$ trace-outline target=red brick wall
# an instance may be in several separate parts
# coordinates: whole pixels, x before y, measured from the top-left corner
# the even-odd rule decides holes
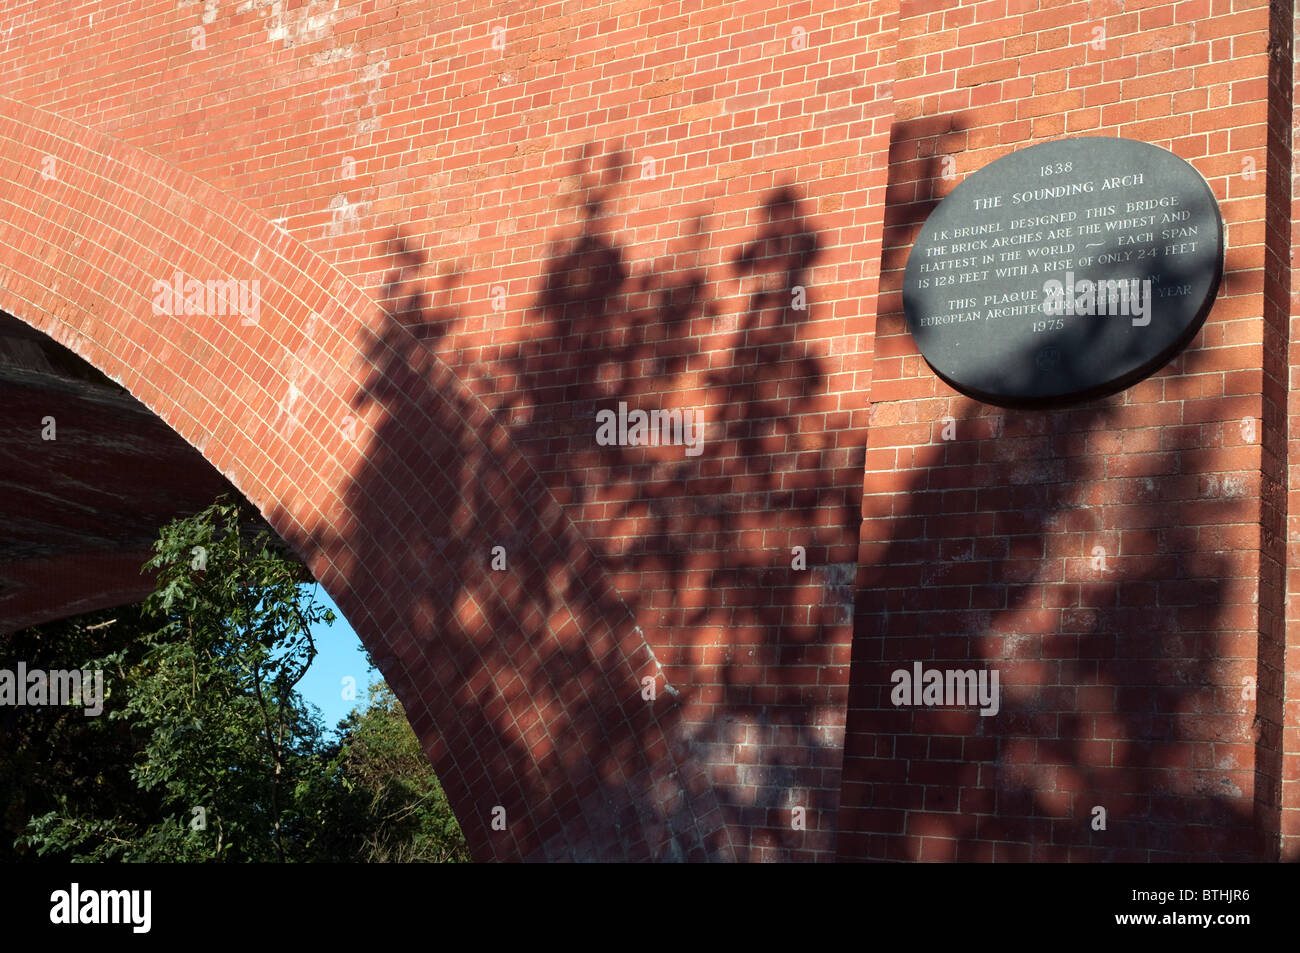
[[[1262,464],[1261,468],[1260,611],[1257,670],[1259,687],[1253,728],[1256,747],[1255,826],[1264,842],[1260,855],[1294,860],[1296,839],[1283,831],[1283,807],[1298,776],[1294,757],[1288,765],[1285,755],[1286,697],[1286,668],[1287,614],[1290,585],[1287,576],[1290,353],[1292,272],[1291,268],[1293,148],[1291,124],[1294,108],[1294,0],[1271,0],[1268,74],[1266,220],[1264,303]]]
[[[1290,60],[1269,71],[1270,13],[1266,2],[1085,0],[496,3],[419,0],[155,0],[65,8],[32,0],[0,10],[0,152],[12,183],[0,200],[0,306],[69,345],[127,386],[251,498],[316,571],[399,691],[479,858],[1130,858],[1275,856],[1279,825],[1293,853],[1298,832],[1296,687],[1284,695],[1289,466],[1283,355],[1288,347]],[[928,371],[903,328],[898,286],[911,239],[933,204],[970,172],[1017,147],[1076,134],[1121,135],[1165,146],[1197,166],[1222,202],[1229,247],[1221,297],[1194,344],[1157,375],[1120,395],[1061,412],[1002,412],[953,394]],[[917,660],[999,668],[1004,708],[998,717],[892,708],[888,673]],[[151,316],[149,282],[176,269],[201,277],[261,278],[266,292],[260,324]],[[703,451],[597,446],[594,413],[625,402],[634,409],[698,408],[707,422]],[[1271,32],[1289,40],[1291,10],[1277,4]],[[507,549],[508,571],[490,569],[492,547]],[[1107,830],[1090,829],[1092,807],[1107,808]],[[506,808],[507,831],[490,828],[495,806]]]
[[[873,303],[880,257],[894,40],[890,2],[653,3],[318,2],[145,2],[66,9],[29,2],[0,11],[8,158],[26,187],[1,200],[7,221],[41,235],[0,249],[12,312],[73,346],[130,388],[230,476],[311,563],[383,666],[435,761],[477,856],[832,858],[847,685]],[[186,275],[255,278],[272,287],[258,329],[151,318],[142,290],[184,261]],[[707,421],[704,452],[596,446],[594,413],[625,400],[634,409],[697,407]],[[33,177],[44,153],[57,151],[67,190]],[[103,154],[144,174],[122,188]],[[494,805],[507,807],[507,835],[487,826]],[[494,545],[509,551],[507,574],[487,567]],[[78,245],[86,214],[105,229]],[[132,238],[157,256],[129,263]],[[86,265],[105,270],[107,281],[82,282]],[[807,570],[791,569],[794,546],[806,549]],[[68,233],[37,225],[66,215]]]
[[[1290,190],[1277,197],[1278,202],[1291,201],[1288,253],[1275,264],[1289,280],[1290,310],[1282,313],[1288,315],[1287,366],[1289,389],[1287,396],[1287,511],[1283,555],[1286,576],[1285,645],[1280,654],[1283,695],[1281,706],[1282,741],[1281,856],[1290,862],[1300,858],[1300,615],[1295,596],[1300,587],[1298,572],[1300,525],[1295,516],[1300,500],[1296,490],[1300,487],[1300,447],[1297,429],[1300,406],[1298,394],[1300,354],[1295,342],[1300,341],[1300,289],[1292,277],[1299,234],[1297,228],[1300,212],[1296,205],[1296,144],[1293,130],[1290,140],[1272,146],[1280,159],[1289,151],[1291,164],[1278,163],[1280,172],[1287,174]],[[1280,87],[1288,81],[1287,68],[1291,67],[1291,111],[1296,103],[1294,66],[1295,32],[1280,21],[1275,29],[1274,44],[1278,52],[1273,61],[1272,84]],[[1294,23],[1295,3],[1278,3],[1276,19]],[[1278,134],[1285,135],[1291,121],[1279,125]],[[1276,290],[1285,290],[1280,281]],[[1281,102],[1281,95],[1271,97]]]
[[[1285,376],[1288,217],[1290,67],[1269,87],[1269,4],[1214,1],[1047,3],[994,0],[982,3],[901,3],[894,128],[864,493],[857,615],[839,852],[845,858],[1107,860],[1276,857],[1280,768],[1282,561]],[[1169,148],[1203,173],[1219,200],[1227,230],[1226,272],[1216,305],[1191,346],[1153,377],[1113,397],[1055,411],[1002,411],[954,394],[928,370],[903,327],[899,289],[910,241],[933,206],[968,174],[1012,150],[1067,135],[1119,135]],[[890,673],[917,660],[931,667],[997,669],[1002,683],[1001,712],[989,719],[967,710],[895,708],[889,701]],[[1106,810],[1106,830],[1093,830],[1094,807]],[[1285,125],[1270,139],[1270,107]],[[1290,20],[1279,11],[1278,27],[1289,40]]]

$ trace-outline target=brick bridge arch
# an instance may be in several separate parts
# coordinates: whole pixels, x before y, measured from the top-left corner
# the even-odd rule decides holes
[[[653,0],[504,4],[475,0],[142,0],[112,5],[12,4],[0,12],[0,305],[109,373],[230,478],[305,559],[373,650],[435,762],[477,857],[1032,860],[1273,859],[1300,851],[1295,503],[1300,506],[1294,353],[1293,9],[1269,1],[1100,3],[1089,0],[657,3]],[[901,272],[921,221],[960,180],[1013,149],[1072,135],[1124,136],[1170,149],[1200,170],[1220,200],[1230,256],[1217,303],[1193,344],[1157,373],[1118,395],[1060,411],[1003,411],[962,398],[930,373],[904,325]],[[1002,672],[1000,714],[896,705],[889,680],[921,662]],[[190,278],[262,281],[258,325],[234,317],[153,317],[151,281],[179,272]],[[707,448],[597,446],[592,415],[623,402],[636,409],[699,409]],[[496,545],[508,551],[508,572],[488,568]],[[495,806],[506,808],[507,832],[486,826]],[[1106,832],[1091,826],[1096,805],[1111,812]]]
[[[49,112],[0,97],[0,157],[8,182],[0,201],[0,307],[61,343],[124,386],[229,478],[301,557],[343,610],[401,700],[442,780],[475,855],[482,858],[664,859],[734,856],[728,830],[706,777],[682,744],[675,696],[644,636],[581,536],[491,413],[443,363],[329,262],[242,204],[158,158]],[[154,314],[154,279],[178,273],[202,281],[213,276],[260,280],[260,310],[253,317]],[[489,569],[489,552],[502,543],[507,550],[507,571]],[[505,808],[506,830],[489,827],[496,807]],[[656,683],[654,703],[642,699],[643,678]]]

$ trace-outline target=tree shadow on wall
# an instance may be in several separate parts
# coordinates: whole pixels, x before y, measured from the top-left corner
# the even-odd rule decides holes
[[[1165,397],[1187,392],[1180,377],[1211,369],[1208,351],[1192,345],[1139,387],[1066,410],[1004,410],[956,396],[948,401],[956,439],[944,440],[942,420],[913,416],[933,431],[915,453],[911,485],[894,496],[894,512],[877,541],[866,523],[855,635],[840,856],[904,860],[1276,860],[1266,808],[1241,796],[1252,783],[1267,803],[1272,780],[1254,762],[1262,721],[1243,734],[1238,713],[1246,710],[1241,675],[1258,649],[1251,592],[1259,575],[1243,575],[1230,551],[1250,548],[1251,500],[1250,478],[1225,469],[1241,423],[1208,413],[1189,421]],[[1002,677],[1001,712],[990,718],[968,710],[893,707],[891,673],[917,661],[927,668],[997,669]],[[931,199],[892,213],[885,237],[899,268],[912,231],[934,205]],[[1247,276],[1232,270],[1231,255],[1219,296],[1252,293]],[[902,314],[882,314],[877,334],[902,333]],[[872,409],[874,424],[900,412],[888,405]],[[1098,807],[1105,809],[1105,829],[1093,829]]]
[[[547,278],[528,321],[529,338],[507,366],[515,386],[502,406],[531,423],[515,428],[514,438],[577,517],[606,570],[627,581],[620,589],[677,687],[698,704],[685,717],[695,753],[717,768],[717,787],[729,824],[758,832],[740,856],[799,857],[808,840],[790,827],[790,808],[796,804],[831,823],[838,797],[838,740],[831,741],[840,706],[813,666],[830,665],[835,643],[843,644],[857,535],[860,457],[836,445],[834,426],[800,427],[826,410],[831,358],[800,334],[816,305],[798,308],[794,288],[812,296],[811,269],[823,252],[808,211],[793,185],[775,188],[764,200],[754,233],[712,262],[709,214],[700,209],[685,219],[662,257],[641,271],[629,263],[607,213],[626,165],[616,153],[598,173],[584,159],[570,174],[583,180],[581,232],[552,245]],[[598,447],[592,438],[595,411],[626,402],[630,410],[701,406],[711,421],[703,454],[692,459],[676,448]],[[717,296],[718,272],[739,285],[739,306],[728,311]],[[794,545],[804,545],[812,574],[792,571],[790,553]],[[565,450],[551,450],[556,434],[568,437]]]
[[[402,599],[367,609],[388,642],[374,653],[429,750],[471,844],[490,841],[490,807],[474,800],[491,786],[509,818],[531,819],[513,830],[519,856],[629,858],[668,839],[668,859],[797,857],[832,848],[840,755],[835,729],[846,691],[820,675],[849,641],[862,451],[836,446],[835,419],[819,432],[800,423],[829,409],[826,344],[799,335],[815,305],[797,308],[790,289],[806,288],[821,245],[794,185],[774,189],[757,211],[747,239],[711,263],[708,215],[689,216],[665,255],[643,268],[629,263],[607,213],[623,183],[626,159],[614,152],[599,169],[591,148],[576,159],[574,178],[582,181],[582,212],[574,234],[553,241],[543,280],[515,341],[501,335],[482,345],[480,366],[450,347],[461,309],[431,304],[428,257],[408,235],[390,235],[387,309],[365,348],[371,370],[353,405],[357,418],[379,421],[343,506],[357,524],[376,529],[352,559],[377,580],[403,580],[414,590],[416,611],[405,613]],[[639,409],[703,408],[708,422],[702,454],[689,457],[680,446],[597,446],[594,411],[622,403]],[[634,672],[656,662],[663,667],[654,704],[644,701]],[[740,306],[728,314],[709,291],[722,280],[742,282]],[[664,797],[663,752],[683,773],[681,794]],[[643,632],[656,657],[623,659],[617,646],[638,643]],[[794,545],[805,546],[809,573],[790,569]],[[791,829],[793,806],[806,807],[810,831]],[[507,571],[489,569],[495,545],[505,549]],[[564,844],[560,817],[578,843]]]

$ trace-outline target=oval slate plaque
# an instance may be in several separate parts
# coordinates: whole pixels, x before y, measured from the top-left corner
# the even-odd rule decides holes
[[[1079,400],[1120,390],[1153,373],[1192,339],[1209,312],[1223,273],[1223,225],[1218,205],[1206,181],[1189,163],[1162,148],[1129,139],[1083,137],[1031,146],[1008,155],[967,177],[929,216],[915,242],[904,273],[903,302],[908,327],[928,365],[953,387],[983,401],[1010,406],[1044,405]]]

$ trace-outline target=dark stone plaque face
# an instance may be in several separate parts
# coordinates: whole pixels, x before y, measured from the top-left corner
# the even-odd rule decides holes
[[[929,216],[910,253],[904,276],[903,301],[908,327],[931,368],[955,388],[985,402],[1015,407],[1060,404],[1117,391],[1153,373],[1193,338],[1213,303],[1223,271],[1223,225],[1216,200],[1202,176],[1184,160],[1159,147],[1133,140],[1087,137],[1051,142],[1017,151],[968,176]]]

